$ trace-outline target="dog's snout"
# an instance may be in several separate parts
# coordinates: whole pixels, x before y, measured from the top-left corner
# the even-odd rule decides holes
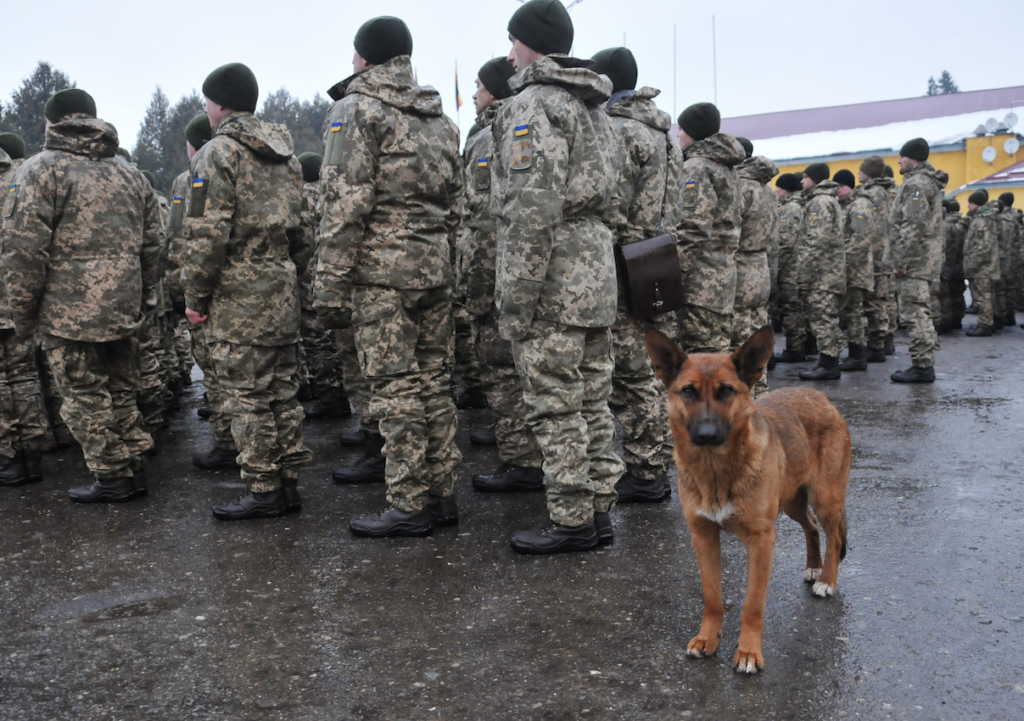
[[[720,445],[724,442],[724,438],[718,425],[710,420],[704,420],[697,423],[695,431],[692,435],[692,439],[695,444],[699,446],[714,445]]]

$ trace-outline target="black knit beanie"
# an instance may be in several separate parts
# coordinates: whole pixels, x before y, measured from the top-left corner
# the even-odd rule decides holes
[[[852,189],[856,186],[856,180],[852,172],[846,169],[838,170],[833,177],[833,181],[840,185],[844,185]]]
[[[638,71],[635,59],[631,51],[624,47],[616,47],[599,51],[591,58],[594,62],[590,69],[599,74],[609,77],[612,81],[614,94],[623,90],[632,90],[636,88]]]
[[[889,178],[894,178],[894,172],[891,166],[885,165],[883,169],[883,176]]]
[[[948,202],[948,210],[959,213],[961,208],[959,202],[955,199],[950,199]]]
[[[560,0],[529,0],[514,13],[508,24],[508,31],[514,38],[533,50],[544,55],[556,53],[568,54],[572,47],[574,36],[574,28],[568,12]]]
[[[792,173],[784,173],[779,176],[776,181],[776,187],[791,192],[796,192],[802,189],[800,179]]]
[[[1013,207],[1014,202],[1015,198],[1013,192],[1005,192],[999,196],[999,200],[1007,207]]]
[[[678,125],[689,137],[695,141],[703,140],[719,132],[721,125],[721,118],[720,113],[715,104],[704,102],[691,105],[682,112],[678,119]]]
[[[867,158],[863,161],[859,169],[871,178],[880,178],[884,173],[884,169],[885,165],[884,160],[881,156],[875,155]]]
[[[322,155],[312,152],[304,152],[297,157],[302,167],[303,181],[307,183],[316,182],[320,180],[320,171],[323,159]]]
[[[976,190],[968,197],[968,202],[977,206],[984,206],[988,201],[988,195],[986,191],[982,190]]]
[[[26,151],[26,146],[24,140],[19,134],[12,132],[4,132],[0,134],[0,149],[2,149],[13,159],[20,159],[25,157]]]
[[[190,120],[185,130],[185,135],[186,139],[193,149],[198,150],[211,140],[213,133],[208,116],[204,113],[200,113]]]
[[[829,179],[830,175],[830,167],[825,163],[819,163],[821,162],[811,164],[805,169],[804,174],[817,184]]]
[[[95,101],[86,91],[76,88],[69,88],[53,94],[46,102],[44,108],[44,115],[52,123],[56,123],[71,114],[76,113],[84,114],[94,118],[97,117]]]
[[[259,94],[258,84],[255,75],[246,65],[239,63],[232,63],[221,66],[210,73],[204,82],[202,88],[203,95],[223,107],[234,111],[249,112],[255,112]]]
[[[753,153],[753,145],[751,141],[747,138],[742,136],[735,136],[737,141],[739,142],[744,149],[747,158],[752,157]]]
[[[364,60],[375,65],[382,64],[398,56],[411,55],[413,50],[413,42],[410,31],[404,21],[396,17],[382,16],[367,21],[357,31],[354,42],[355,49]]]
[[[516,73],[513,65],[504,57],[497,57],[483,64],[478,73],[478,77],[481,83],[490,94],[499,100],[508,98],[512,96],[512,91],[507,81]]]
[[[916,138],[906,142],[902,147],[900,151],[900,156],[923,162],[927,160],[930,153],[930,149],[928,143],[922,138]]]

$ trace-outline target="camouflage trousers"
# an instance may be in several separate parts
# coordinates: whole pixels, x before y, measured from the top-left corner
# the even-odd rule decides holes
[[[153,448],[153,439],[146,430],[136,402],[139,379],[138,339],[133,335],[119,340],[99,343],[76,341],[45,335],[42,339],[42,346],[63,399],[61,413],[75,439],[81,445],[88,469],[97,478],[129,477],[142,466],[144,455]]]
[[[736,350],[761,328],[769,323],[769,314],[767,305],[751,308],[742,308],[734,310],[732,329],[731,350]],[[753,391],[754,399],[758,398],[769,392],[769,388],[766,378],[767,369],[762,369],[762,376],[755,384]]]
[[[842,296],[828,291],[818,290],[810,290],[806,292],[805,311],[808,325],[817,339],[819,352],[834,357],[838,357],[843,347],[843,339],[839,321],[840,307]]]
[[[574,527],[591,522],[595,512],[608,512],[617,500],[615,485],[624,472],[624,465],[613,449],[614,423],[607,403],[611,394],[614,365],[610,330],[606,328],[581,328],[535,319],[526,337],[513,343],[513,356],[524,388],[524,400],[529,410],[527,418],[543,454],[547,505],[551,520],[562,525]]]
[[[360,426],[366,433],[379,434],[379,418],[373,414],[371,407],[372,391],[370,383],[363,374],[360,365],[354,337],[353,328],[334,330],[336,345],[338,349],[344,390],[355,411],[359,418]]]
[[[1012,307],[1009,302],[1011,297],[1009,293],[1006,281],[1002,279],[998,279],[993,282],[994,305],[993,310],[994,317],[1001,320],[1007,316]]]
[[[241,477],[251,493],[262,493],[280,489],[282,476],[297,478],[299,468],[312,460],[312,452],[304,445],[303,432],[304,411],[296,398],[298,390],[298,345],[272,346],[247,345],[218,341],[209,343],[209,350],[222,400],[222,412],[230,421],[230,430],[238,452],[237,461],[241,468]]]
[[[61,397],[59,388],[51,370],[46,354],[43,350],[40,343],[36,341],[36,366],[43,396],[43,400],[51,431],[56,431],[60,429],[66,429],[66,425],[60,413],[63,402]]]
[[[885,274],[876,274],[874,278],[875,284],[874,291],[866,295],[864,307],[867,325],[866,334],[866,343],[868,348],[875,351],[883,351],[886,337],[896,325],[890,325],[890,306],[891,286],[890,277]]]
[[[791,284],[779,284],[779,311],[782,318],[786,340],[786,349],[795,352],[803,351],[807,328],[807,322],[798,286]]]
[[[676,311],[677,326],[677,336],[673,339],[688,353],[715,353],[728,351],[731,345],[732,327],[733,320],[731,315],[717,313],[702,307],[690,305]]]
[[[473,318],[482,387],[488,401],[488,405],[496,419],[495,430],[500,461],[508,465],[541,469],[543,461],[543,456],[534,434],[526,420],[528,410],[523,399],[523,389],[514,361],[511,343],[499,337],[496,313],[492,312],[484,316]]]
[[[313,311],[303,310],[301,316],[301,335],[308,366],[309,382],[315,390],[317,398],[326,405],[335,406],[346,402],[342,379],[342,366],[341,357],[333,330],[326,328]]]
[[[139,364],[138,409],[142,413],[147,431],[151,433],[162,427],[165,407],[163,394],[164,378],[161,372],[162,352],[162,333],[156,309],[150,308],[146,310],[143,323],[139,331],[138,340]]]
[[[461,367],[461,373],[465,392],[476,392],[481,390],[482,382],[480,364],[477,353],[477,343],[475,335],[475,328],[470,314],[466,308],[460,304],[454,304],[453,311],[455,342],[455,363]]]
[[[972,301],[978,310],[977,321],[978,326],[990,328],[994,327],[995,308],[994,299],[993,281],[988,278],[970,278],[970,286]]]
[[[231,430],[231,420],[223,411],[223,400],[221,389],[210,353],[210,348],[206,338],[206,328],[204,324],[199,324],[191,327],[192,348],[195,361],[204,374],[204,385],[207,397],[207,401],[212,412],[209,421],[214,437],[214,444],[217,449],[238,451]]]
[[[454,362],[454,340],[450,290],[446,287],[427,290],[401,290],[375,286],[356,286],[353,293],[353,333],[360,367],[371,388],[370,415],[378,418],[380,431],[384,439],[385,475],[388,502],[400,511],[419,511],[428,503],[428,495],[447,497],[454,495],[461,454],[455,442],[458,418],[451,393],[450,380]]]
[[[627,471],[635,477],[646,480],[654,480],[667,471],[672,455],[672,441],[669,433],[664,386],[656,377],[645,347],[645,336],[652,323],[631,317],[626,308],[620,306],[611,333],[614,364],[611,395],[608,402],[611,411],[618,419],[623,429],[623,458]]]
[[[850,346],[865,346],[867,341],[867,301],[868,291],[862,288],[848,287],[846,293],[841,313],[841,324],[847,329],[847,341]]]
[[[173,385],[178,379],[178,359],[175,344],[175,317],[169,311],[158,315],[158,319],[161,336],[160,369],[160,377],[162,385],[162,398],[165,408],[171,408],[174,400]]]
[[[914,278],[905,277],[897,279],[897,289],[900,320],[907,325],[911,340],[910,350],[913,366],[921,368],[932,367],[934,363],[934,353],[941,347],[932,321],[929,308],[930,294],[930,285],[928,281]]]
[[[194,361],[191,346],[190,330],[191,326],[190,322],[183,316],[172,313],[174,333],[174,345],[177,362],[177,370],[178,378],[183,379],[191,378],[191,374]]]
[[[36,361],[38,342],[35,338],[26,340],[18,337],[13,330],[0,330],[0,349],[3,355],[0,361],[0,454],[10,458],[19,450],[34,452],[39,450],[51,431],[44,403]]]
[[[897,298],[897,285],[895,276],[891,274],[887,275],[889,287],[889,293],[887,298],[888,332],[891,335],[899,328],[901,319],[898,311]]]

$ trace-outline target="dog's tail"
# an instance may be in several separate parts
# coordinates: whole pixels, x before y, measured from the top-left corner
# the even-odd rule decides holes
[[[840,551],[840,561],[844,560],[846,555],[848,546],[847,537],[847,519],[845,509],[840,524],[840,530],[842,543]]]

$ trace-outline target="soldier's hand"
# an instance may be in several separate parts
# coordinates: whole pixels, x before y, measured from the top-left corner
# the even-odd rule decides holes
[[[195,311],[186,307],[185,312],[186,317],[191,324],[196,325],[202,324],[208,320],[208,315],[201,315]]]

